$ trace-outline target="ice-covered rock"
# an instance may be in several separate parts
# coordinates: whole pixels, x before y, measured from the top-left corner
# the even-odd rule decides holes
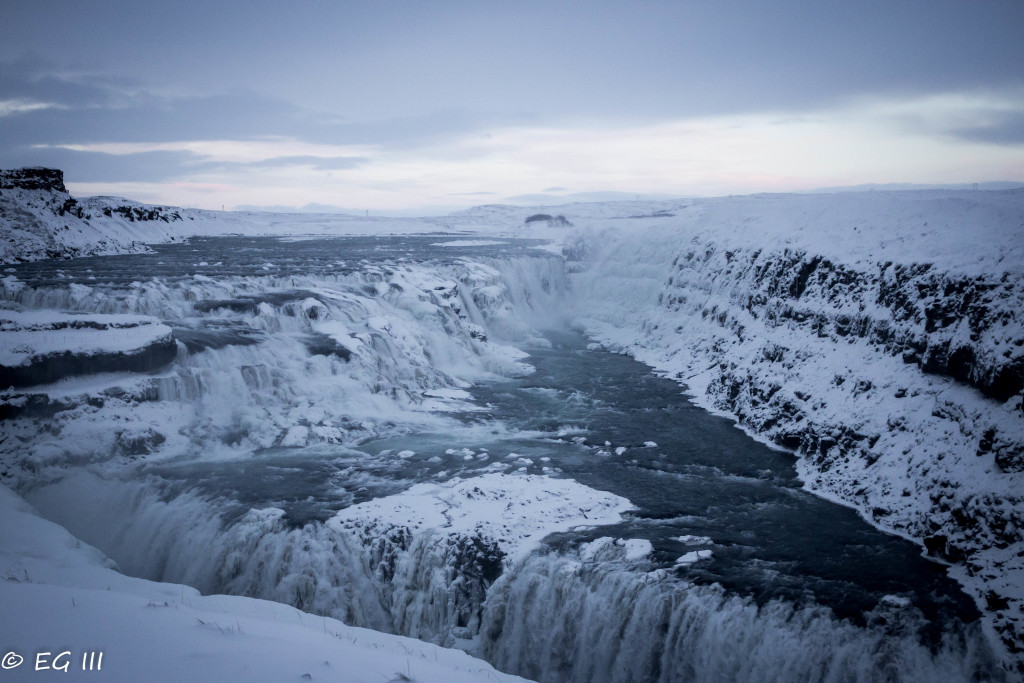
[[[713,551],[705,549],[688,552],[676,559],[675,564],[678,566],[682,566],[694,564],[702,560],[712,559]]]
[[[70,376],[115,372],[145,372],[165,366],[176,358],[177,347],[170,328],[154,317],[133,315],[89,314],[68,314],[46,310],[0,310],[0,387],[20,387],[53,383]]]

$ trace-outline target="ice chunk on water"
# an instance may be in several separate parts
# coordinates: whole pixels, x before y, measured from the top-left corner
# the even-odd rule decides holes
[[[882,597],[879,603],[884,606],[903,609],[911,605],[911,600],[906,597],[889,594]]]
[[[677,566],[690,565],[702,560],[710,559],[713,554],[711,550],[697,550],[686,553],[678,558],[675,563]]]
[[[602,550],[610,546],[615,540],[611,537],[601,537],[591,542],[580,545],[580,558],[584,561],[590,561]]]
[[[641,559],[650,555],[653,551],[653,547],[650,541],[645,539],[619,539],[616,543],[624,548],[625,552],[624,558],[628,561],[633,561]]]
[[[627,561],[636,561],[648,556],[653,552],[653,547],[650,541],[646,539],[615,539],[611,537],[603,537],[581,545],[579,550],[581,561],[593,561],[599,557],[603,560],[612,560],[623,559]]]
[[[687,545],[709,545],[713,543],[712,539],[706,536],[690,535],[683,535],[675,538],[675,540]]]
[[[645,441],[643,445],[648,448],[654,448],[659,447],[657,443],[653,441]]]

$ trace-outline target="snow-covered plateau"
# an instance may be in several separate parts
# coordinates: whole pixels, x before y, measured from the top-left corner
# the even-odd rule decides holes
[[[261,678],[465,680],[505,679],[491,667],[539,680],[1000,680],[1024,673],[1024,190],[869,192],[526,207],[486,206],[430,220],[215,212],[148,206],[114,198],[71,199],[58,170],[0,171],[0,366],[1,588],[2,624],[0,649],[23,652],[79,646],[83,624],[96,624],[87,649],[105,649],[104,670],[119,680]],[[678,511],[693,484],[739,487],[745,515],[769,517],[782,507],[796,530],[819,523],[799,513],[819,509],[798,487],[852,509],[874,527],[913,541],[930,559],[911,571],[943,562],[980,611],[980,633],[964,609],[948,607],[941,580],[880,568],[860,585],[830,563],[819,586],[797,580],[814,549],[775,526],[781,555],[768,557],[750,527],[729,532],[711,522],[728,507],[710,498]],[[693,417],[662,397],[625,396],[625,428],[613,433],[596,417],[618,393],[620,374],[600,374],[607,393],[587,397],[580,384],[551,382],[548,365],[570,374],[634,372],[601,349],[630,355],[681,386],[693,404],[731,419],[763,445],[753,466],[675,461],[676,435],[641,431]],[[840,555],[870,564],[876,538],[835,520]],[[951,610],[967,624],[925,636],[927,615]],[[566,346],[548,329],[583,331],[591,348]],[[513,395],[530,399],[518,423],[501,410]],[[488,663],[422,641],[462,648]]]

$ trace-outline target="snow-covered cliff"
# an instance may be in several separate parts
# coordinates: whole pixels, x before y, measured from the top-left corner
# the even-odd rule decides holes
[[[0,171],[0,262],[30,261],[45,258],[71,258],[82,255],[144,252],[146,243],[172,241],[178,233],[170,228],[171,224],[195,220],[195,212],[165,207],[149,206],[126,200],[108,197],[97,197],[79,201],[67,192],[61,170],[42,168],[24,168]]]
[[[750,432],[797,453],[801,475],[810,489],[852,506],[879,527],[921,541],[929,554],[953,563],[1011,652],[1024,652],[1024,394],[1024,191],[1008,191],[745,197],[680,203],[666,211],[674,216],[596,221],[566,249],[576,260],[575,286],[582,326],[610,346],[627,352],[682,381],[702,406],[735,417]]]

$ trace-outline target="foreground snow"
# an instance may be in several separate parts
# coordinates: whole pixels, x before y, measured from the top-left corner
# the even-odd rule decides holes
[[[34,680],[44,673],[34,671],[37,654],[49,652],[41,661],[53,667],[69,663],[70,680],[165,681],[271,681],[304,680],[387,681],[521,681],[463,653],[411,639],[348,626],[336,620],[307,614],[282,604],[242,597],[202,596],[193,588],[128,578],[114,570],[100,552],[79,542],[61,527],[40,518],[6,487],[0,487],[0,577],[4,577],[0,639],[6,652],[14,652],[25,660],[19,667],[4,672],[4,680]],[[102,672],[82,671],[82,654],[103,651]]]

